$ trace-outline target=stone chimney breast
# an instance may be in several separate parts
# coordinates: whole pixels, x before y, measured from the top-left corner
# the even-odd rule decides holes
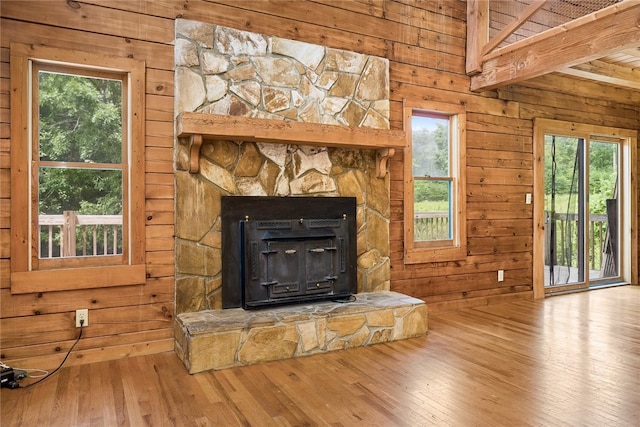
[[[219,267],[223,254],[220,240],[221,218],[220,197],[229,195],[290,197],[301,196],[331,197],[346,196],[356,198],[357,244],[358,263],[357,292],[388,290],[390,277],[389,260],[389,177],[376,178],[376,150],[309,146],[302,137],[298,144],[219,140],[205,140],[200,150],[199,173],[189,174],[189,146],[179,141],[175,142],[176,194],[176,312],[181,313],[221,307],[223,277]],[[229,28],[217,25],[178,19],[176,23],[175,56],[175,114],[190,112],[257,118],[282,122],[282,132],[287,132],[286,120],[318,124],[318,132],[324,131],[323,125],[389,129],[389,61],[384,58]]]

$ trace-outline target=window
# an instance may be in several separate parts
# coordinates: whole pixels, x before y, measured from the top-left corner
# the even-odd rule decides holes
[[[405,233],[405,263],[415,263],[460,259],[466,257],[465,192],[465,139],[465,110],[458,106],[438,103],[415,103],[407,101],[405,105],[405,123],[411,123],[407,133],[408,142],[405,157],[405,201],[404,205]]]
[[[127,217],[122,214],[129,209],[123,195],[128,181],[126,116],[127,112],[122,95],[127,92],[126,74],[98,72],[33,62],[32,99],[35,111],[31,120],[33,129],[32,144],[32,193],[37,196],[38,203],[32,203],[32,235],[40,241],[32,262],[39,268],[56,268],[80,262],[72,258],[85,257],[84,263],[99,265],[121,263],[120,256],[128,250],[128,234],[123,235],[122,230],[127,228]]]
[[[144,175],[143,160],[144,62],[124,58],[109,58],[65,50],[12,44],[11,49],[11,82],[14,95],[11,104],[12,144],[12,267],[11,286],[14,293],[110,286],[144,283]]]

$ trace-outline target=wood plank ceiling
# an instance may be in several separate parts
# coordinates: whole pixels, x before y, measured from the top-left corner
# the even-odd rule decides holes
[[[468,0],[468,12],[467,72],[471,77],[471,89],[475,91],[489,90],[556,72],[615,86],[640,91],[640,0]]]

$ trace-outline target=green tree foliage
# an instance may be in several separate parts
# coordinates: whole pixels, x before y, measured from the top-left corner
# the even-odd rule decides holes
[[[448,142],[448,128],[442,123],[437,123],[435,129],[423,128],[414,129],[412,132],[413,143],[412,148],[412,159],[413,175],[418,176],[441,177],[448,176],[449,171]]]
[[[122,159],[122,81],[40,71],[38,96],[39,102],[39,157],[41,161],[64,162],[74,162],[72,167],[40,167],[39,172],[39,210],[41,214],[60,214],[64,210],[73,210],[80,214],[122,214],[122,174],[120,170],[108,166],[120,163]],[[99,168],[82,168],[82,164],[99,164]]]
[[[577,208],[578,175],[578,146],[580,139],[573,137],[556,136],[554,141],[551,135],[545,135],[545,194],[550,196],[552,192],[552,185],[555,180],[556,212],[575,212]],[[614,198],[618,176],[617,165],[617,144],[604,142],[591,141],[589,149],[589,203],[591,213],[606,214],[606,199]],[[555,177],[553,173],[553,155],[555,151]],[[550,210],[550,205],[545,207]]]
[[[447,121],[443,119],[426,119],[435,124],[435,128],[425,127],[412,130],[413,143],[412,148],[412,167],[414,176],[429,177],[449,177],[449,141]],[[442,201],[449,199],[448,181],[416,181],[414,189],[414,201],[419,202],[427,200],[436,201]]]
[[[590,148],[589,159],[590,168],[589,181],[589,204],[591,212],[596,213],[606,213],[606,200],[617,197],[616,190],[618,175],[617,165],[618,145],[613,143],[592,141]]]

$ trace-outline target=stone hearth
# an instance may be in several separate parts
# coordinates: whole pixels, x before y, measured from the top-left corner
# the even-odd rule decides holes
[[[176,329],[176,352],[190,373],[256,364],[269,361],[299,357],[421,336],[427,332],[427,308],[424,302],[418,299],[390,291],[357,294],[354,303],[325,302],[297,305],[251,311],[241,309],[207,310],[177,315]]]

